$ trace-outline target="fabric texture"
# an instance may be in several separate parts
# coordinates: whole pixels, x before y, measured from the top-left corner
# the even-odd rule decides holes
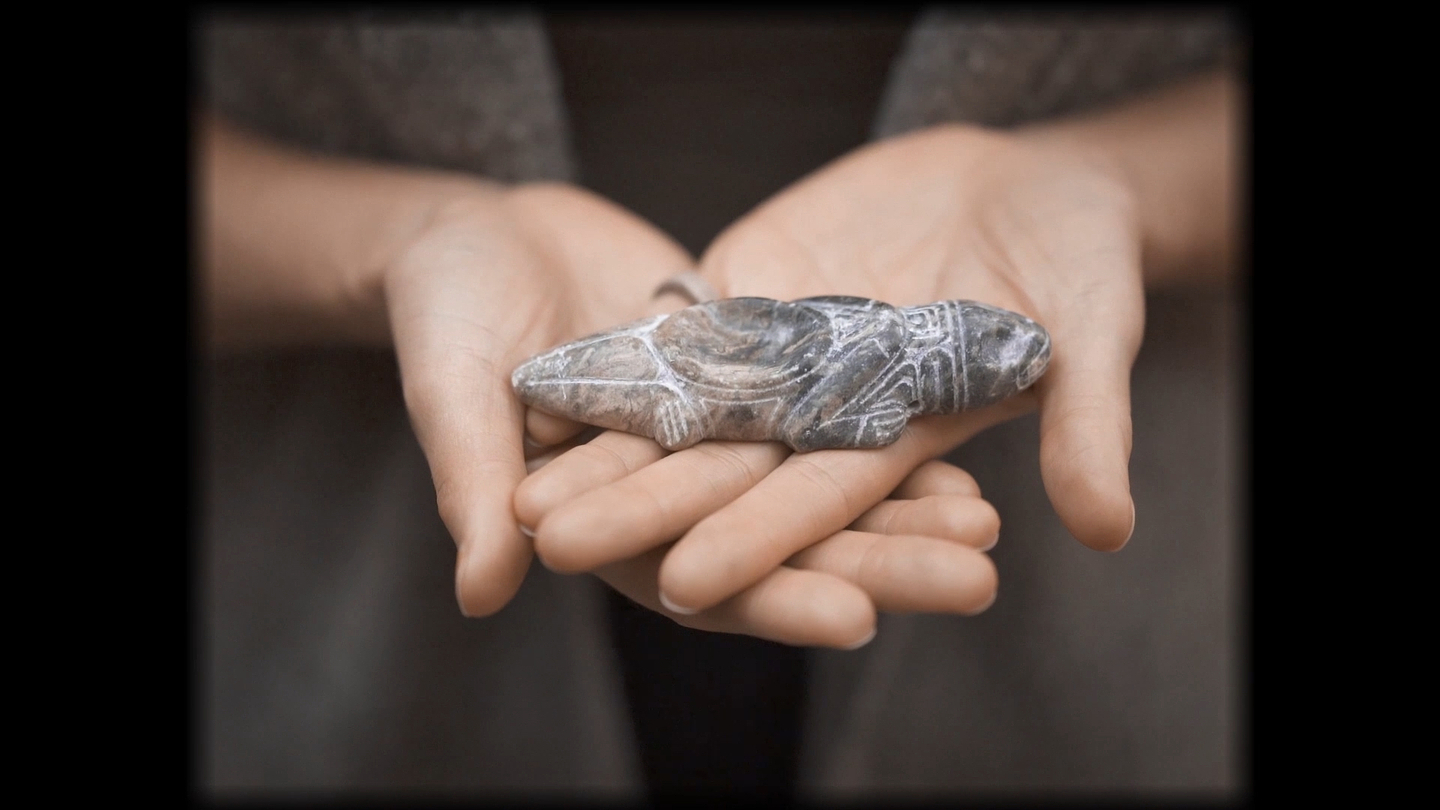
[[[203,481],[196,768],[202,787],[223,795],[389,790],[637,796],[640,775],[597,581],[533,569],[514,602],[489,620],[464,620],[453,607],[453,544],[438,519],[427,469],[406,417],[393,357],[379,351],[281,352],[209,359],[202,368]],[[1036,422],[1027,418],[989,431],[956,453],[1003,516],[1000,601],[981,618],[884,617],[877,641],[856,653],[815,652],[802,764],[803,786],[817,797],[873,792],[1233,791],[1243,778],[1237,762],[1241,680],[1236,607],[1243,350],[1237,333],[1244,310],[1233,293],[1180,292],[1149,297],[1145,343],[1133,374],[1135,537],[1118,556],[1091,553],[1069,537],[1052,513],[1039,479]],[[576,174],[556,72],[541,19],[524,10],[425,14],[207,18],[198,31],[203,98],[238,123],[284,141],[324,152],[477,172],[501,180],[573,179]],[[1007,125],[1105,104],[1218,63],[1236,35],[1224,17],[990,18],[938,10],[919,19],[897,60],[873,130],[877,138],[947,120]]]
[[[574,171],[557,74],[541,20],[534,12],[489,10],[398,14],[369,12],[347,14],[211,15],[198,28],[203,97],[238,124],[283,141],[332,154],[473,172],[499,181],[572,180]]]
[[[1216,12],[1134,11],[1119,13],[1027,13],[939,8],[925,12],[915,25],[896,64],[876,121],[876,136],[884,137],[932,124],[956,121],[1002,127],[1093,109],[1236,59],[1238,30],[1225,14]]]
[[[201,679],[196,772],[203,787],[223,795],[414,789],[490,794],[639,795],[640,771],[603,620],[603,591],[591,578],[556,576],[535,565],[514,601],[496,617],[473,622],[460,617],[453,596],[454,545],[438,516],[427,467],[405,413],[395,360],[388,351],[290,351],[210,359],[203,369],[204,448]],[[203,101],[242,126],[287,143],[331,154],[466,171],[505,181],[569,180],[574,172],[556,72],[542,22],[534,12],[488,11],[420,14],[243,15],[207,18],[198,29]]]
[[[1089,551],[1071,538],[1051,509],[1038,470],[1038,419],[1033,416],[992,429],[961,448],[950,459],[973,474],[1002,517],[1001,541],[992,554],[1001,575],[998,602],[980,617],[885,616],[875,642],[857,654],[814,652],[812,694],[803,764],[805,789],[817,797],[877,792],[1036,794],[1083,791],[1230,794],[1240,786],[1240,638],[1236,605],[1240,506],[1241,303],[1234,292],[1183,290],[1147,296],[1147,329],[1132,377],[1133,450],[1130,471],[1138,525],[1126,549],[1112,556]],[[1239,33],[1224,14],[1010,15],[937,9],[918,20],[897,59],[874,128],[878,138],[950,121],[1003,127],[1092,109],[1235,60]]]

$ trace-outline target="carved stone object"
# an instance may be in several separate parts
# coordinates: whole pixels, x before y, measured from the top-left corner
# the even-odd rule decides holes
[[[671,314],[639,320],[541,353],[517,367],[511,379],[515,392],[529,407],[584,423],[651,437],[671,451],[706,440],[781,441],[799,453],[828,448],[878,448],[895,442],[912,416],[956,413],[995,404],[1031,386],[1047,369],[1052,345],[1047,330],[1023,315],[973,301],[948,301],[903,308],[860,297],[828,296],[785,302],[764,298],[732,298],[697,304]]]

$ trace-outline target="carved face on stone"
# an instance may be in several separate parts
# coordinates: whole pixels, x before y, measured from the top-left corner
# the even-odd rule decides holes
[[[943,301],[932,304],[903,308],[909,332],[909,352],[917,368],[917,413],[941,414],[981,408],[998,402],[1029,387],[1046,371],[1050,356],[1050,336],[1037,322],[1017,313],[972,301]]]
[[[1026,389],[1041,376],[1048,366],[1051,348],[1049,332],[1034,321],[1012,312],[983,304],[969,303],[964,308],[965,318],[970,327],[967,334],[973,335],[981,347],[977,354],[988,358],[995,368],[1005,370],[1007,376],[1013,374],[1007,384],[1019,389]]]

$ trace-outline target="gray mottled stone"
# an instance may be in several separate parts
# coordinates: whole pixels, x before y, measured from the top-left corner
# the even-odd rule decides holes
[[[1045,328],[1023,315],[972,301],[947,301],[901,308],[867,298],[830,296],[784,302],[763,298],[734,298],[698,304],[669,315],[643,319],[559,347],[529,359],[515,370],[511,382],[523,403],[549,413],[593,425],[649,436],[672,451],[706,440],[781,441],[800,452],[829,448],[875,448],[896,442],[912,415],[955,413],[989,406],[1024,390],[1043,374],[1050,358],[1050,338]]]

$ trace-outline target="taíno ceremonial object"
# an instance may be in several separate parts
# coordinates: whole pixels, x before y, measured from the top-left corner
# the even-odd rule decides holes
[[[583,423],[651,437],[668,450],[678,450],[708,439],[783,442],[799,453],[828,448],[877,448],[896,442],[911,416],[955,413],[989,406],[1025,390],[1046,371],[1052,349],[1048,332],[1029,317],[978,302],[955,300],[903,308],[860,297],[826,296],[788,302],[752,297],[724,299],[694,305],[668,315],[643,319],[543,352],[518,366],[511,380],[519,399],[532,408]]]

